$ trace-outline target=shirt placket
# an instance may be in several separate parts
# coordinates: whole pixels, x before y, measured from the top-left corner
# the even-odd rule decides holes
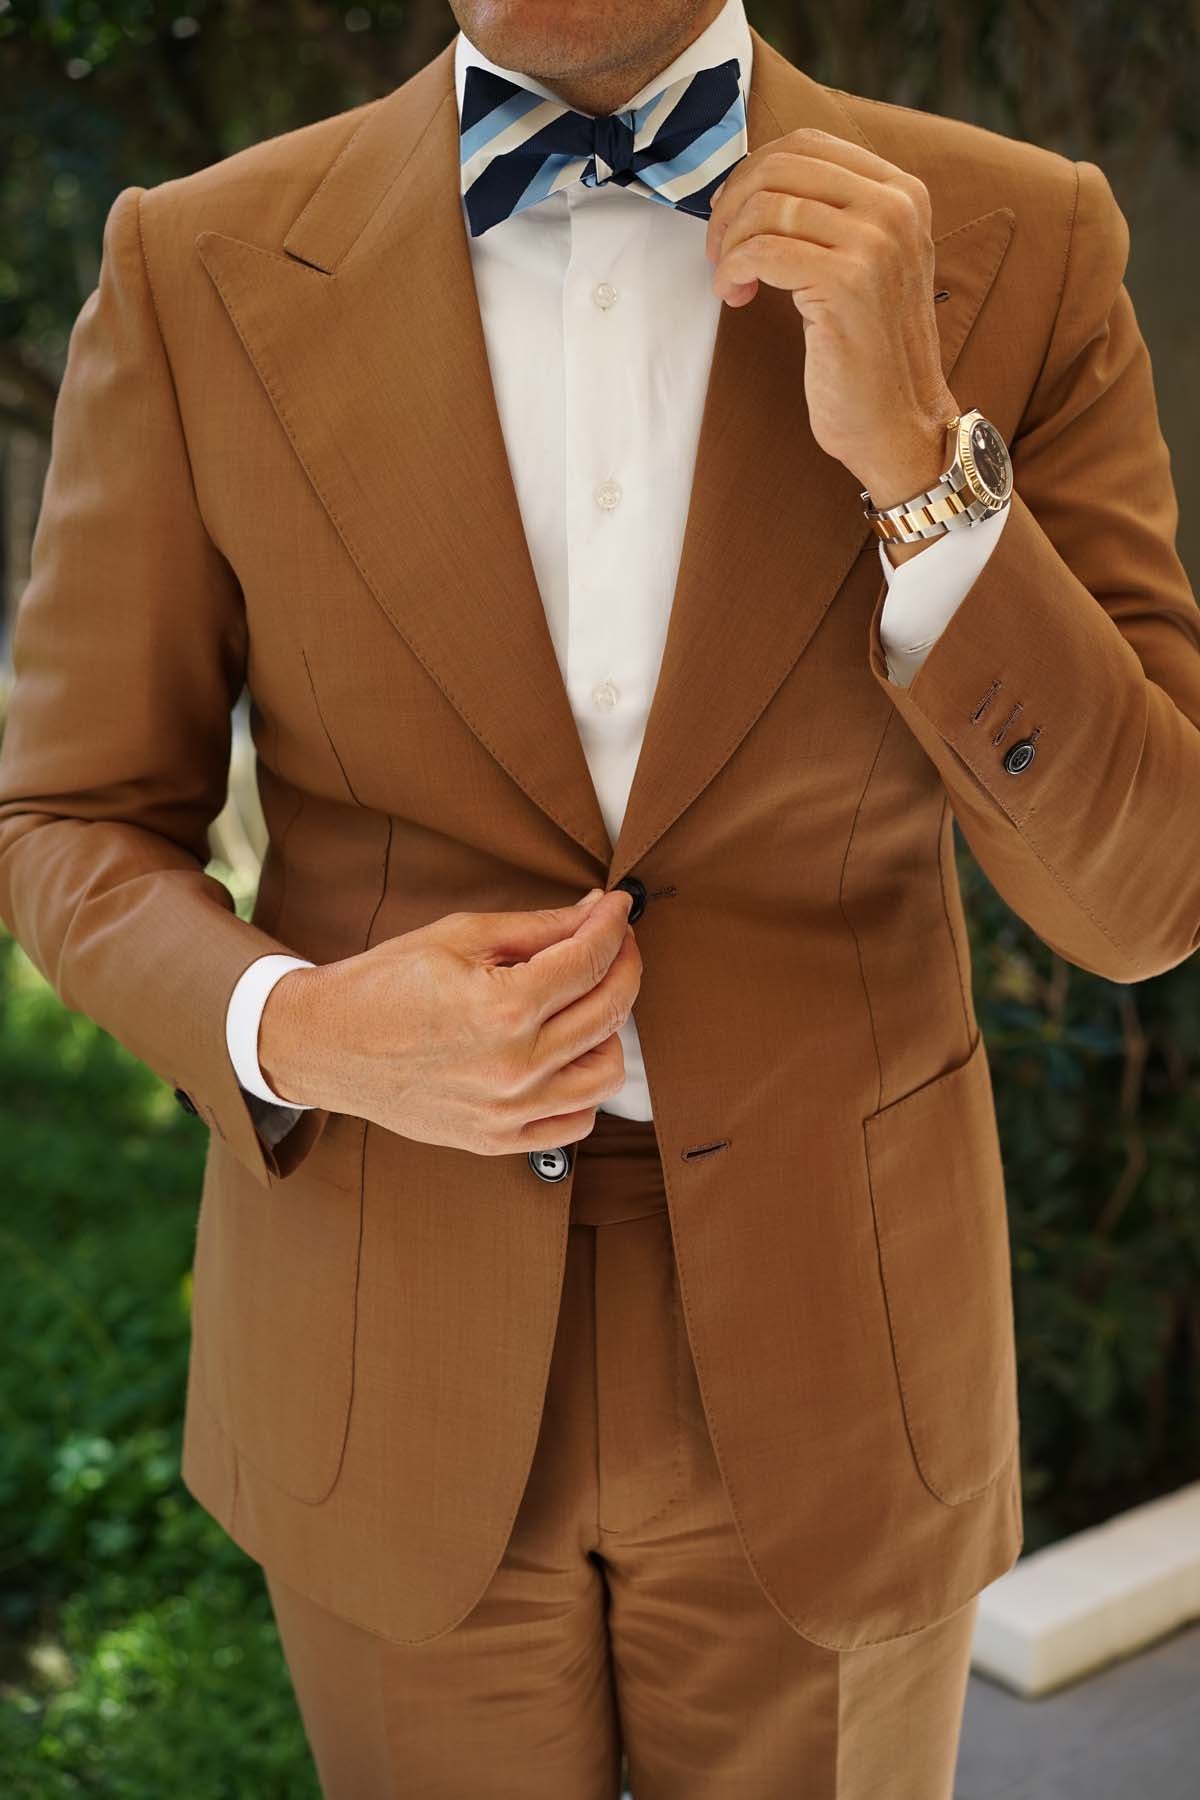
[[[637,293],[628,289],[621,272],[621,251],[628,234],[628,198],[600,189],[571,195],[571,246],[563,288],[564,428],[569,623],[566,685],[611,833],[620,823],[644,718],[639,676],[639,570],[646,568],[644,505],[644,408],[635,389],[639,363]]]

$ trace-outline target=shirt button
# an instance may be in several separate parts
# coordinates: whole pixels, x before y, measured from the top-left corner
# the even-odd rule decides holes
[[[605,510],[611,510],[617,506],[622,496],[622,491],[618,483],[614,479],[609,479],[600,484],[594,491],[594,497],[597,504]]]
[[[619,698],[619,691],[612,680],[608,678],[593,689],[591,698],[595,707],[600,710],[611,711],[615,706]]]
[[[604,281],[597,284],[593,291],[593,298],[595,302],[601,309],[606,310],[613,305],[617,297],[617,291],[611,283]]]

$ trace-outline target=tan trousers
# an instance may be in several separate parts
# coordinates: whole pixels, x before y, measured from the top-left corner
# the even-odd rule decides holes
[[[544,1415],[531,1473],[505,1554],[483,1597],[457,1627],[424,1645],[402,1645],[361,1629],[264,1573],[299,1706],[326,1800],[618,1800],[623,1754],[634,1800],[950,1800],[977,1601],[923,1632],[849,1651],[830,1650],[798,1636],[761,1592],[741,1547],[711,1447],[681,1309],[654,1126],[600,1112],[594,1132],[577,1146],[566,1272]]]

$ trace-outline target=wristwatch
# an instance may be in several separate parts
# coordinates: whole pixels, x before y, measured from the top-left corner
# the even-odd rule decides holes
[[[996,515],[1009,504],[1013,485],[1013,471],[1008,449],[998,429],[976,407],[946,421],[948,465],[934,487],[884,509],[873,508],[868,490],[861,491],[865,514],[879,537],[887,541],[910,543],[969,527]]]

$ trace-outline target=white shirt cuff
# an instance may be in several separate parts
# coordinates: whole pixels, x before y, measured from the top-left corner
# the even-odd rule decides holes
[[[878,549],[889,589],[880,616],[879,629],[890,678],[896,685],[909,686],[935,642],[978,577],[996,545],[1011,511],[1011,503],[996,515],[973,526],[946,532],[916,555],[894,566],[881,539]]]
[[[308,960],[290,955],[270,954],[258,958],[243,971],[231,994],[226,1013],[226,1044],[240,1085],[251,1094],[296,1113],[312,1109],[283,1099],[267,1084],[258,1063],[258,1034],[261,1017],[267,998],[278,980],[292,969],[316,966]]]

